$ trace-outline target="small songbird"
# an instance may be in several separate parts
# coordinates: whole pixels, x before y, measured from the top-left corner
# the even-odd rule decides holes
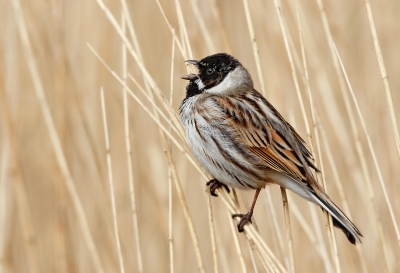
[[[209,174],[214,178],[206,184],[210,189],[211,195],[216,196],[215,191],[218,187],[225,186],[229,192],[229,187],[256,190],[252,206],[247,214],[232,215],[241,218],[237,225],[239,233],[244,230],[244,225],[251,220],[255,204],[260,190],[269,184],[276,184],[292,191],[307,200],[318,205],[332,216],[333,224],[344,232],[350,242],[354,244],[360,243],[362,235],[358,229],[342,211],[334,204],[321,186],[317,182],[311,170],[319,172],[313,162],[313,158],[304,141],[293,128],[269,102],[254,88],[252,79],[249,73],[236,58],[224,53],[220,53],[206,57],[199,61],[193,60],[185,61],[196,66],[199,73],[186,75],[181,78],[190,81],[186,88],[186,96],[180,107],[181,119],[187,135],[188,142],[193,154]]]

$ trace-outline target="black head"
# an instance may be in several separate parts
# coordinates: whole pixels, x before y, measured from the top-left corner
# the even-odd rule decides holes
[[[196,65],[199,70],[199,74],[197,75],[200,79],[203,84],[205,89],[209,89],[217,85],[222,82],[225,77],[238,66],[242,64],[233,57],[225,53],[219,53],[206,57],[199,61],[193,60],[189,60],[185,62],[187,62]]]

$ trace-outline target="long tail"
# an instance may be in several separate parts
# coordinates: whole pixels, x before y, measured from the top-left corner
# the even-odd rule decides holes
[[[309,193],[315,201],[325,210],[332,216],[333,224],[336,227],[341,229],[345,234],[350,242],[353,244],[361,243],[360,237],[364,237],[358,229],[344,213],[334,204],[326,194],[321,193],[326,196],[323,198],[314,193]]]

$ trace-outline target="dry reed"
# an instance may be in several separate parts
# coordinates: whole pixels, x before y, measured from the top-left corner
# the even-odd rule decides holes
[[[1,4],[0,84],[0,226],[3,231],[0,243],[0,272],[316,272],[398,272],[400,251],[398,184],[400,147],[398,123],[400,94],[400,78],[396,74],[400,69],[396,56],[400,38],[395,35],[400,29],[395,11],[400,9],[400,2],[393,0],[385,0],[378,6],[368,1],[351,3],[347,1],[231,1],[167,0],[145,1],[33,1],[11,0]],[[246,212],[245,200],[252,197],[253,192],[245,192],[238,198],[222,189],[218,190],[219,198],[211,198],[204,185],[209,177],[191,156],[179,118],[178,107],[185,94],[185,82],[179,79],[188,70],[183,61],[190,58],[198,59],[217,52],[230,52],[247,67],[253,76],[255,84],[308,142],[325,176],[319,177],[335,202],[348,214],[364,235],[363,244],[354,246],[330,224],[326,235],[324,215],[314,205],[310,205],[290,192],[271,186],[256,205],[254,219],[257,225],[246,225],[244,234],[237,234],[236,221],[226,215]],[[99,96],[100,86],[106,91]]]

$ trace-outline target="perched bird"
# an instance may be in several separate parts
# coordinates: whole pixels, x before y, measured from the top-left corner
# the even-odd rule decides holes
[[[246,189],[252,189],[256,190],[252,206],[247,214],[232,215],[241,218],[237,225],[239,233],[244,230],[244,225],[251,220],[255,204],[260,190],[269,184],[276,184],[288,189],[309,201],[318,205],[332,216],[333,224],[344,232],[350,242],[354,244],[360,243],[362,235],[358,229],[350,220],[332,201],[314,177],[312,170],[320,172],[313,163],[313,156],[307,148],[305,142],[294,129],[268,101],[254,88],[251,76],[238,60],[224,52],[206,57],[199,61],[193,60],[185,61],[196,66],[199,73],[186,75],[181,78],[190,81],[186,88],[186,96],[180,107],[181,119],[187,135],[189,145],[195,157],[214,179],[206,183],[210,188],[210,193],[216,197],[215,190],[221,186]]]

